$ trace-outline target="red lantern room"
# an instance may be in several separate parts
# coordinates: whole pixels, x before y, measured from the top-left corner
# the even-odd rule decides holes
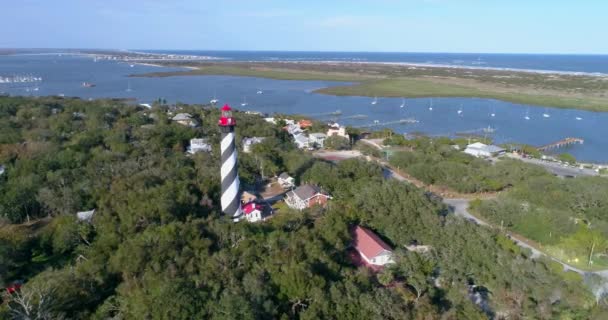
[[[232,112],[230,106],[226,104],[221,109],[221,117],[218,124],[220,126],[227,127],[234,126],[236,125],[236,121],[232,116]]]

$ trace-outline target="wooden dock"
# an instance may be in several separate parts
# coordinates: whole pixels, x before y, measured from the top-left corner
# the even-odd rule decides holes
[[[575,144],[583,144],[585,140],[578,138],[569,137],[564,139],[563,139],[553,143],[543,146],[536,148],[540,151],[546,151],[563,147]]]

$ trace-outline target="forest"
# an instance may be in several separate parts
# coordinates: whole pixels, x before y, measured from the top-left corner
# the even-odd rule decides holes
[[[412,148],[409,150],[395,153],[390,159],[390,163],[427,184],[439,185],[466,194],[490,193],[490,199],[472,201],[471,208],[475,213],[497,226],[521,235],[535,242],[536,246],[565,262],[583,269],[599,270],[608,269],[608,181],[605,177],[593,177],[563,178],[555,176],[538,166],[506,158],[502,158],[497,161],[490,161],[473,157],[462,152],[467,143],[465,139],[431,138],[423,137],[407,140],[398,135],[384,142]]]
[[[378,164],[355,159],[332,163],[313,158],[310,154],[296,149],[286,133],[255,115],[237,112],[237,146],[245,135],[268,137],[249,154],[239,153],[239,171],[244,188],[252,188],[285,170],[299,181],[317,184],[334,196],[326,209],[317,207],[300,212],[282,209],[264,223],[233,222],[220,214],[219,148],[218,109],[199,105],[156,105],[150,110],[115,100],[84,101],[70,98],[34,98],[0,97],[0,164],[6,169],[0,176],[0,288],[22,280],[24,285],[14,294],[3,290],[0,319],[513,319],[607,319],[608,308],[603,298],[593,293],[600,279],[586,279],[545,258],[535,258],[497,231],[481,227],[450,214],[445,206],[411,185],[385,179]],[[396,262],[377,273],[352,264],[349,255],[352,240],[349,230],[356,225],[368,227],[394,248]],[[469,190],[496,190],[509,184],[520,185],[521,176],[533,174],[544,180],[546,174],[530,167],[514,174],[512,168],[494,169],[478,164],[486,170],[485,182],[461,182]],[[214,151],[189,156],[185,151],[190,138],[209,138]],[[171,122],[167,111],[189,112],[202,126],[193,129]],[[413,167],[428,158],[397,155],[398,164]],[[91,222],[77,220],[75,212],[96,209]],[[414,244],[430,246],[428,252],[409,251],[406,246]],[[443,160],[444,146],[433,146]],[[601,213],[589,208],[589,219]]]

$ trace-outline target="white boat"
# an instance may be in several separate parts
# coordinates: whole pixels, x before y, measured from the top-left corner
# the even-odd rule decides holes
[[[495,117],[495,113],[491,113],[491,117]]]
[[[550,115],[546,113],[543,113],[543,117],[546,118],[550,118]]]
[[[458,112],[457,110],[458,115],[461,115],[463,113],[462,106],[461,108],[459,108]]]
[[[525,120],[529,120],[531,119],[529,115],[529,107],[526,111],[524,118]]]
[[[582,121],[582,117],[576,117],[576,120],[580,121],[581,119]]]
[[[210,104],[214,105],[218,103],[219,101],[220,100],[216,98],[216,94],[214,93],[213,99],[210,100]]]
[[[130,80],[128,83],[128,88],[127,86],[126,92],[131,92],[132,91],[130,83]]]
[[[241,106],[243,106],[243,107],[248,105],[247,100],[246,102],[246,97],[244,97],[244,99],[242,103],[241,102]]]
[[[402,99],[402,105],[401,103],[400,108],[404,108],[405,106],[405,99]]]
[[[371,105],[376,105],[377,103],[377,97],[375,97],[373,101],[372,100]]]
[[[434,110],[433,109],[433,101],[434,100],[430,99],[430,105],[428,109],[430,111]]]
[[[134,64],[130,64],[130,67],[133,68],[134,66]]]
[[[255,93],[259,94],[263,94],[263,91],[261,90],[259,90]]]

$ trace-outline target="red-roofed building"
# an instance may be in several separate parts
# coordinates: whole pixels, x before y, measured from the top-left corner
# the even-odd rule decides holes
[[[254,202],[250,202],[242,206],[242,210],[245,215],[245,218],[250,222],[254,222],[263,221],[264,219],[263,214],[264,210],[264,206],[260,204]]]
[[[301,129],[305,129],[311,127],[312,127],[313,124],[312,121],[305,119],[303,119],[299,121],[298,124],[299,125]]]
[[[395,263],[392,259],[392,249],[372,231],[366,228],[357,225],[353,230],[353,246],[360,256],[365,264],[372,267],[383,266],[390,263]]]

